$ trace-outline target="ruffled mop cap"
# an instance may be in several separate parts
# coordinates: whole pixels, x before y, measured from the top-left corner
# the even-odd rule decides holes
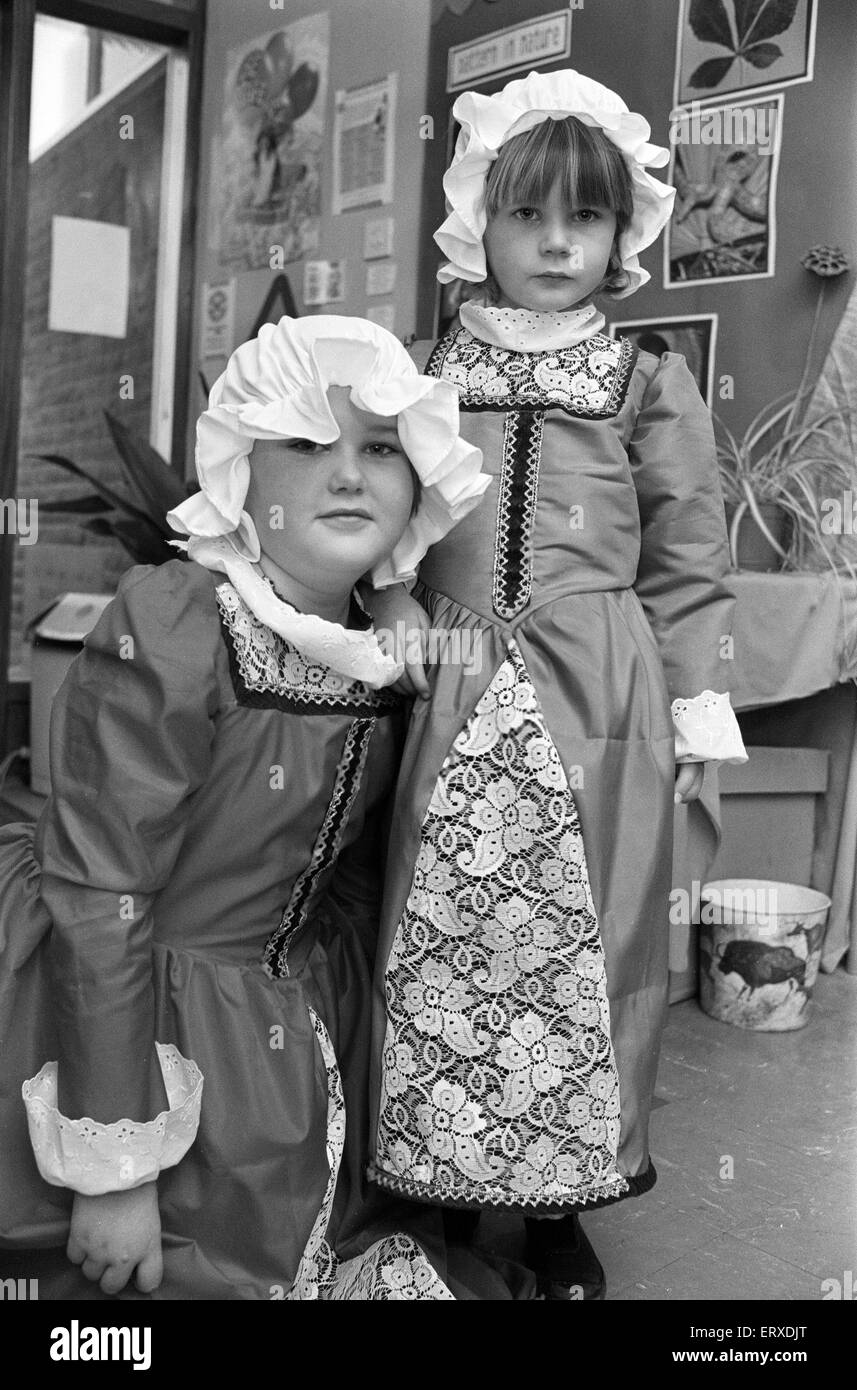
[[[501,92],[490,96],[465,91],[454,103],[452,114],[461,126],[453,159],[443,181],[449,215],[433,237],[449,260],[436,274],[443,284],[456,278],[479,283],[488,276],[483,240],[487,219],[483,202],[489,170],[504,142],[549,119],[558,121],[573,115],[586,125],[601,129],[624,156],[632,179],[634,211],[631,223],[619,240],[619,255],[630,285],[613,295],[617,298],[628,296],[651,278],[639,265],[638,253],[655,240],[670,217],[676,190],[650,176],[645,166],[662,167],[669,163],[669,150],[648,143],[651,130],[644,116],[632,112],[615,92],[572,69],[544,73],[531,72],[527,77],[510,82]]]
[[[324,445],[340,435],[326,395],[331,386],[350,387],[350,399],[357,408],[383,416],[395,416],[402,446],[421,482],[421,500],[394,552],[372,572],[377,588],[412,578],[425,552],[475,506],[491,481],[481,470],[482,452],[459,437],[458,393],[451,384],[421,375],[401,343],[385,329],[364,319],[338,316],[316,316],[263,325],[257,338],[239,346],[211,390],[209,405],[197,423],[196,467],[201,490],[167,515],[172,528],[190,536],[188,555],[204,564],[211,551],[202,542],[226,536],[233,552],[251,564],[261,558],[257,528],[244,508],[250,477],[250,455],[255,439],[305,438]]]

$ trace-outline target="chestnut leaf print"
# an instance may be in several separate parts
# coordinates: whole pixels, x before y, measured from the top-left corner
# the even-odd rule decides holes
[[[770,40],[788,30],[794,19],[799,0],[732,0],[734,29],[724,0],[691,0],[689,22],[694,35],[702,42],[720,45],[728,50],[727,56],[711,58],[699,65],[689,77],[689,86],[694,89],[710,89],[721,83],[736,60],[745,60],[754,68],[765,69],[783,56],[782,48]]]

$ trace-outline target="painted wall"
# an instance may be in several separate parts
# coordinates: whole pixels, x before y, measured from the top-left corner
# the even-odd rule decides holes
[[[734,377],[735,399],[714,402],[732,428],[741,430],[762,404],[798,385],[819,283],[798,264],[803,252],[817,242],[841,245],[853,262],[857,259],[857,178],[854,155],[857,138],[857,85],[854,81],[854,55],[857,51],[857,7],[852,0],[820,0],[814,81],[785,89],[783,139],[778,182],[776,273],[771,279],[664,290],[661,243],[643,254],[653,281],[633,297],[617,304],[610,317],[630,319],[712,313],[720,315],[715,373]],[[434,270],[440,259],[430,235],[444,215],[440,180],[445,162],[447,115],[453,99],[445,91],[446,54],[450,46],[561,7],[559,0],[472,0],[444,6],[443,0],[329,0],[331,44],[327,108],[327,156],[323,170],[321,237],[317,258],[346,258],[350,272],[348,298],[335,311],[361,315],[373,301],[364,296],[363,225],[380,209],[330,215],[332,99],[337,88],[359,85],[394,70],[399,74],[395,199],[397,281],[395,330],[400,337],[432,332],[435,300]],[[667,144],[678,14],[678,0],[585,0],[573,13],[570,64],[618,90],[631,108],[647,114],[657,143]],[[321,11],[319,0],[288,0],[285,12],[226,0],[209,0],[204,105],[201,126],[203,164],[198,267],[198,286],[221,270],[206,238],[218,172],[211,167],[211,141],[219,128],[227,51],[298,17]],[[273,274],[264,270],[238,273],[236,341],[249,333]],[[829,284],[817,342],[817,363],[821,362],[855,278],[853,271]],[[435,139],[421,141],[418,122],[425,111],[435,118]],[[285,268],[296,293],[302,284],[302,261]],[[203,364],[209,381],[223,367],[222,359]],[[192,416],[201,408],[201,392],[192,403]],[[503,82],[478,87],[490,92]]]
[[[778,179],[776,271],[773,278],[664,290],[661,242],[640,258],[653,277],[646,287],[606,312],[616,320],[712,313],[720,315],[715,372],[734,376],[735,399],[713,402],[732,429],[743,429],[760,406],[799,384],[819,283],[799,265],[800,257],[814,243],[840,245],[854,265],[857,255],[857,84],[853,78],[857,48],[857,7],[852,0],[819,0],[814,81],[785,88],[782,149]],[[679,0],[581,0],[573,14],[570,58],[545,68],[569,65],[617,90],[632,109],[644,113],[651,123],[654,143],[668,144]],[[432,26],[428,110],[441,134],[430,151],[422,235],[423,253],[420,337],[433,331],[433,276],[441,255],[431,245],[431,233],[443,218],[443,202],[440,187],[448,109],[454,99],[445,93],[446,51],[451,46],[562,7],[559,0],[477,0],[445,6],[436,0],[437,22]],[[815,360],[820,365],[854,282],[854,271],[828,283]],[[505,80],[477,88],[490,93]]]
[[[211,146],[220,129],[229,51],[306,16],[327,12],[330,20],[330,55],[322,178],[322,205],[319,247],[311,259],[346,260],[347,299],[333,306],[305,310],[302,300],[303,260],[285,265],[299,312],[363,315],[371,304],[395,303],[394,332],[403,338],[416,330],[417,279],[416,274],[424,145],[419,136],[419,118],[425,107],[430,0],[326,0],[287,0],[279,9],[259,0],[251,5],[230,0],[208,0],[204,95],[201,125],[202,167],[197,263],[198,287],[220,274],[237,274],[235,344],[247,338],[275,274],[269,269],[236,272],[222,267],[209,243],[209,230],[217,209],[218,173]],[[398,73],[396,120],[396,172],[393,204],[331,215],[333,102],[335,91],[371,82],[391,72]],[[397,279],[394,294],[369,299],[366,295],[362,231],[367,220],[388,214],[394,215]],[[225,358],[199,360],[199,310],[197,306],[197,360],[210,383],[222,369]],[[192,416],[201,409],[202,397],[199,391],[190,404]]]

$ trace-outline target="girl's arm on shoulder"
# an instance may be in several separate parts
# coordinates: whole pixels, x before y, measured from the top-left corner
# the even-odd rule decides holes
[[[641,554],[635,586],[659,646],[676,724],[678,759],[746,761],[738,726],[729,702],[734,598],[728,579],[730,565],[727,531],[710,413],[682,356],[668,352],[662,356],[647,383],[628,451],[637,494],[641,527]]]
[[[382,649],[404,665],[404,672],[391,688],[404,695],[428,699],[430,694],[425,668],[429,622],[428,614],[411,594],[407,584],[397,584],[377,590],[365,582],[361,587],[361,597],[372,619],[375,631]]]

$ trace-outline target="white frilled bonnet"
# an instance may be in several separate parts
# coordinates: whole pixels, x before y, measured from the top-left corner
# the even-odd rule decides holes
[[[489,169],[506,141],[549,119],[560,120],[573,115],[586,125],[600,128],[624,155],[633,183],[634,213],[631,224],[619,240],[619,255],[631,284],[613,297],[627,297],[651,278],[639,265],[638,253],[655,240],[670,217],[676,190],[648,174],[645,166],[662,167],[669,163],[669,150],[648,143],[651,127],[642,115],[630,112],[620,97],[602,84],[568,69],[543,74],[535,72],[507,84],[501,92],[490,96],[465,91],[455,102],[451,114],[461,125],[453,159],[443,181],[449,215],[433,237],[449,260],[436,274],[443,284],[456,278],[479,283],[488,276],[483,238],[487,222],[484,198]]]
[[[481,472],[482,453],[459,437],[458,393],[450,383],[421,375],[399,340],[378,325],[356,317],[316,316],[263,325],[257,338],[239,346],[211,390],[209,404],[197,422],[196,467],[201,490],[167,514],[168,524],[191,539],[175,545],[200,564],[224,573],[258,618],[308,654],[336,670],[375,687],[395,679],[402,669],[381,653],[372,634],[347,630],[313,615],[302,615],[278,598],[254,567],[262,554],[256,527],[244,507],[250,480],[252,447],[256,439],[305,438],[324,445],[340,437],[326,394],[331,386],[350,387],[350,399],[358,409],[395,418],[399,439],[421,483],[421,501],[391,556],[371,573],[376,588],[411,579],[426,551],[475,506],[492,480]]]

